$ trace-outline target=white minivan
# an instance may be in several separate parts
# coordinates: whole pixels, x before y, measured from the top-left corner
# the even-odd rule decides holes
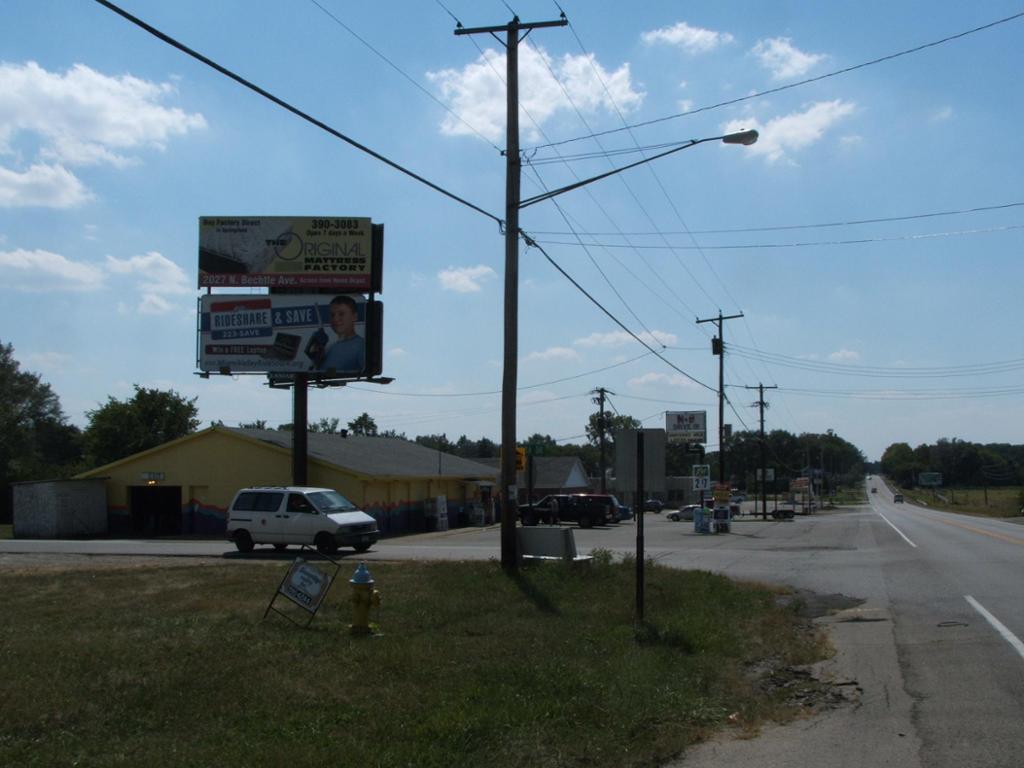
[[[365,551],[380,539],[376,519],[360,510],[337,491],[326,488],[302,487],[250,487],[238,491],[229,508],[227,535],[240,552],[251,552],[256,544],[269,544],[282,551],[289,545],[313,545],[323,554],[334,554],[340,546],[352,546],[358,552]]]

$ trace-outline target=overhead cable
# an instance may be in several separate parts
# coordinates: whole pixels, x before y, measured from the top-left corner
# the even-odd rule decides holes
[[[108,0],[94,0],[99,4],[114,12],[164,42],[192,57],[320,129],[451,199],[497,222],[501,226],[505,225],[501,218],[460,197],[384,156],[299,109],[196,51],[122,9]]]
[[[609,135],[631,129],[652,125],[762,97],[830,78],[915,53],[959,39],[1024,17],[1024,11],[947,37],[831,72],[774,88],[749,94],[744,96],[658,118],[632,124],[621,128],[611,129],[595,134],[535,146],[530,150],[536,150],[563,145],[599,136]]]

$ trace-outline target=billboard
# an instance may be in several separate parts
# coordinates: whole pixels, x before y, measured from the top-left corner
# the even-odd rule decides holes
[[[707,418],[706,411],[688,411],[684,412],[666,412],[666,432],[670,440],[674,442],[698,443],[702,444],[707,442],[706,426]]]
[[[924,487],[938,487],[942,486],[942,473],[938,472],[920,472],[919,474],[918,485]]]
[[[383,225],[373,225],[368,217],[213,217],[199,218],[199,287],[257,287],[303,289],[322,288],[354,293],[381,291],[383,240]]]
[[[381,372],[382,304],[359,295],[302,294],[227,295],[223,294],[208,294],[200,298],[198,368],[207,372],[311,373],[328,378],[355,378],[376,375]]]

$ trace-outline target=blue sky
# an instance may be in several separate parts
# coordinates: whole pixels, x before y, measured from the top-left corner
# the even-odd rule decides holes
[[[765,95],[759,94],[940,40],[1022,12],[1017,3],[879,2],[585,3],[563,2],[572,27],[536,30],[520,48],[524,198],[634,161],[636,154],[576,160],[564,157],[654,146],[756,127],[762,138],[753,148],[705,143],[524,210],[520,225],[607,310],[675,365],[649,354],[530,247],[520,249],[519,433],[581,439],[594,387],[607,387],[616,410],[661,427],[665,410],[708,410],[710,433],[717,431],[717,359],[710,354],[711,326],[694,318],[744,312],[726,325],[727,424],[756,427],[755,393],[741,387],[772,384],[765,426],[801,433],[833,429],[875,459],[892,441],[931,442],[941,437],[1020,443],[1024,414],[1022,299],[1024,263],[1020,71],[1024,71],[1024,17],[879,63]],[[366,410],[383,429],[499,439],[499,395],[501,384],[504,245],[495,222],[438,194],[311,126],[91,2],[7,0],[0,47],[0,341],[14,344],[16,359],[51,383],[73,423],[111,396],[130,397],[133,384],[173,389],[196,400],[202,420],[289,422],[291,399],[256,376],[195,376],[198,216],[205,215],[365,216],[386,225],[383,287],[385,388],[366,384],[310,392],[310,416],[350,420]],[[499,217],[504,210],[504,51],[491,36],[455,37],[452,13],[468,27],[506,23],[511,15],[502,2],[179,1],[123,0],[125,9],[351,137]],[[553,2],[511,3],[524,22],[556,19]],[[548,147],[627,125],[639,127]]]

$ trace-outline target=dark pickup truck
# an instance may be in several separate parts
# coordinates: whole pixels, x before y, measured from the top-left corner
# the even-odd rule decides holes
[[[614,496],[602,494],[556,494],[545,496],[531,505],[527,504],[519,505],[519,516],[523,525],[530,526],[540,523],[575,522],[582,528],[586,528],[620,520],[620,506]],[[552,500],[557,504],[557,518],[555,507]]]

